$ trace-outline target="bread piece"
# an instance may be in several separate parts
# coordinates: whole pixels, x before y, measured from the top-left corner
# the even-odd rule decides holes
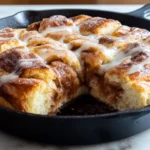
[[[102,100],[103,101],[111,106],[120,110],[133,109],[139,109],[144,107],[150,104],[149,90],[150,86],[148,81],[150,77],[149,70],[148,72],[150,64],[149,60],[150,54],[150,48],[140,45],[135,46],[137,47],[133,47],[129,49],[127,49],[116,56],[116,60],[113,61],[105,65],[101,66],[101,69],[99,73],[94,75],[93,76],[89,82],[89,86],[91,87],[91,94],[95,97]],[[105,72],[104,76],[102,75],[103,71],[104,70],[105,70]]]
[[[50,109],[53,104],[53,100],[52,99],[55,93],[55,88],[56,88],[53,80],[55,79],[54,73],[44,62],[40,57],[35,54],[31,53],[27,50],[22,47],[12,49],[8,50],[0,55],[0,70],[1,70],[6,73],[5,74],[1,74],[0,82],[0,86],[1,96],[2,96],[16,109],[21,110],[27,112],[42,114],[47,114],[52,110]]]
[[[142,40],[143,39],[144,39],[150,35],[149,31],[148,30],[134,27],[122,26],[121,27],[117,29],[117,30],[112,33],[113,36],[115,36],[125,39],[123,38],[127,38],[135,42],[138,41]]]
[[[35,22],[31,24],[27,27],[27,30],[30,31],[34,30],[38,31],[40,26],[41,21],[37,22]]]
[[[91,16],[85,15],[80,15],[76,16],[69,18],[72,19],[75,24],[78,24],[88,19],[93,18]]]
[[[107,35],[110,34],[120,27],[121,26],[120,22],[119,22],[115,20],[107,19],[98,17],[94,17],[89,19],[88,19],[80,23],[79,26],[81,34],[85,35],[94,34],[98,34],[105,35],[103,34]]]
[[[39,56],[49,64],[51,64],[51,62],[57,60],[61,61],[74,68],[77,72],[81,74],[81,66],[79,61],[76,57],[73,52],[66,50],[68,49],[63,49],[63,48],[50,45],[42,45],[44,46],[39,46],[31,48],[31,51],[38,54]]]
[[[40,37],[40,34],[36,31],[31,31],[23,30],[20,34],[20,40],[24,41],[26,45],[28,42],[28,41],[34,38],[36,38]]]
[[[76,27],[76,25],[75,27],[72,20],[67,18],[64,16],[58,15],[54,15],[56,16],[52,16],[49,18],[43,19],[40,24],[39,31],[38,29],[39,33],[40,33],[45,36],[48,36],[48,33],[51,32],[61,32],[59,31],[73,32],[78,29]]]
[[[51,104],[52,106],[52,101],[50,101],[50,98],[51,94],[48,90],[45,82],[41,80],[34,79],[16,78],[18,79],[14,79],[9,82],[5,84],[0,88],[1,90],[1,92],[6,101],[7,101],[16,109],[25,112],[33,113],[38,114],[48,114],[50,109]]]
[[[56,74],[57,78],[55,81],[57,89],[56,95],[55,95],[54,99],[55,105],[53,107],[53,112],[58,112],[61,107],[63,107],[63,106],[74,98],[78,97],[82,92],[84,92],[82,88],[82,84],[80,78],[78,76],[77,72],[76,72],[69,66],[64,63],[63,63],[59,61],[53,61],[50,66],[53,68]]]

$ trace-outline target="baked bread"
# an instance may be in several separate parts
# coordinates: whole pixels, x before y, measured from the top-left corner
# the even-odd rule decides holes
[[[66,104],[82,94],[90,94],[98,100],[103,102],[118,110],[137,109],[150,105],[150,86],[149,82],[150,74],[150,32],[144,29],[133,27],[123,26],[119,21],[115,20],[98,17],[93,17],[85,15],[81,15],[70,18],[60,15],[55,15],[38,22],[33,23],[25,29],[16,29],[6,28],[0,31],[0,106],[31,113],[40,114],[55,114]]]

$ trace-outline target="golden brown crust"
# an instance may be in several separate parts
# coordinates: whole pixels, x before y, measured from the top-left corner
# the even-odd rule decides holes
[[[11,38],[15,36],[14,31],[12,28],[6,28],[0,31],[0,37],[5,38]]]
[[[39,32],[41,32],[48,28],[48,27],[52,27],[67,26],[72,26],[73,24],[72,20],[65,17],[66,16],[56,15],[58,16],[53,16],[49,18],[45,19],[42,20],[40,24]]]
[[[43,60],[39,58],[36,54],[33,53],[29,53],[28,50],[22,48],[22,47],[19,47],[15,48],[8,50],[0,55],[0,69],[4,69],[2,70],[9,72],[13,72],[17,67],[17,71],[18,70],[22,68],[24,69],[29,68],[35,68],[39,67],[44,68],[47,66],[43,63]],[[31,60],[29,59],[33,59],[32,63],[32,67],[31,65],[27,63],[22,63],[20,66],[18,63],[19,60]],[[35,62],[34,60],[35,58]],[[21,64],[21,61],[20,62]]]
[[[6,101],[7,100],[2,97],[0,97],[0,106],[3,107],[15,110],[15,109],[10,103]]]
[[[138,40],[146,38],[148,35],[149,37],[149,31],[148,30],[134,27],[122,26],[119,28],[115,31],[114,31],[112,35],[114,36],[121,37],[126,36],[124,37],[129,37],[131,41],[132,40]]]
[[[23,30],[20,34],[20,39],[23,41],[27,41],[33,38],[40,37],[39,33],[36,31],[29,31]]]
[[[35,22],[29,25],[27,28],[28,31],[35,30],[37,30],[38,32],[40,25],[41,21],[37,22]]]
[[[70,34],[65,36],[63,42],[66,43],[70,43],[71,41],[78,40],[92,40],[90,38],[80,35],[76,33],[74,34]]]
[[[77,16],[69,18],[72,19],[75,24],[78,24],[88,19],[93,18],[91,16],[85,15],[79,15]]]
[[[33,79],[26,79],[18,78],[13,80],[8,83],[4,84],[1,88],[1,92],[2,94],[6,99],[11,104],[17,109],[22,110],[20,111],[25,111],[27,110],[26,106],[27,107],[25,103],[27,102],[26,99],[27,97],[28,99],[29,94],[35,90],[37,90],[37,88],[40,83],[40,81]]]
[[[59,41],[63,40],[63,39],[65,36],[66,35],[67,37],[68,33],[65,32],[67,31],[57,31],[59,32],[55,32],[47,33],[45,37],[47,38],[51,38],[57,41]],[[69,35],[70,35],[71,34],[69,34]]]
[[[83,35],[96,34],[110,34],[115,30],[121,26],[121,24],[117,21],[109,19],[102,18],[98,17],[95,17],[88,19],[83,22],[80,25],[79,23],[80,31]]]
[[[49,101],[48,104],[50,108],[50,97],[52,97],[51,93],[52,91],[49,86],[53,86],[53,84],[51,80],[55,79],[54,73],[44,62],[39,56],[33,53],[29,52],[29,50],[25,49],[22,47],[17,47],[19,48],[15,48],[8,50],[0,55],[0,60],[1,64],[0,69],[8,73],[0,75],[2,76],[0,81],[1,83],[0,87],[1,95],[14,107],[19,110],[27,112],[36,113],[49,113],[49,110],[43,108],[44,102],[45,101]],[[34,105],[34,103],[38,103],[36,99],[38,98],[36,96],[38,93],[39,97],[44,101],[42,102],[41,103],[41,109],[36,109],[40,106],[36,107]],[[9,74],[10,79],[6,76]],[[49,98],[46,96],[49,95]],[[46,93],[49,92],[49,94]],[[47,88],[46,86],[47,83]]]

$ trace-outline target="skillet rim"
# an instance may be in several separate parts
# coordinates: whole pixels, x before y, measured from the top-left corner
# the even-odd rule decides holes
[[[11,18],[15,17],[20,14],[23,13],[27,13],[36,12],[40,13],[40,12],[55,11],[64,11],[62,10],[69,11],[73,11],[71,10],[75,11],[79,10],[77,11],[95,11],[107,13],[111,13],[116,14],[129,16],[133,17],[138,18],[141,20],[141,19],[145,21],[150,21],[144,18],[139,17],[141,16],[132,15],[132,13],[136,11],[140,11],[140,9],[141,9],[150,4],[150,3],[148,4],[147,4],[140,8],[132,11],[126,12],[127,13],[113,11],[101,10],[97,8],[93,9],[92,8],[90,9],[91,8],[86,9],[82,8],[77,9],[73,8],[59,8],[61,9],[57,8],[56,9],[54,8],[50,9],[36,10],[31,10],[33,9],[18,11],[18,12],[8,16],[1,18],[0,17],[0,21]]]
[[[150,113],[150,106],[140,109],[136,110],[128,110],[115,112],[102,114],[88,115],[68,115],[64,116],[50,115],[35,114],[31,113],[24,112],[16,110],[12,110],[8,108],[2,107],[0,105],[0,112],[3,111],[7,112],[5,113],[10,113],[14,115],[16,115],[14,114],[19,115],[33,117],[37,117],[49,119],[84,119],[99,118],[106,118],[104,119],[115,118],[125,116],[133,116],[137,114],[141,115],[140,114],[142,113],[146,114]]]
[[[140,109],[134,110],[130,110],[120,111],[108,113],[103,114],[85,115],[68,115],[64,116],[50,115],[51,116],[46,115],[36,114],[24,112],[16,110],[11,110],[11,109],[0,106],[0,112],[3,111],[7,112],[5,113],[9,113],[13,114],[26,116],[31,117],[37,117],[49,119],[82,119],[99,118],[115,118],[125,116],[130,116],[142,113],[146,113],[146,114],[150,113],[150,106],[145,107]],[[109,13],[117,14],[122,15],[131,16],[135,18],[139,18],[140,20],[142,19],[144,21],[149,21],[145,19],[138,16],[134,16],[131,14],[129,14],[133,12],[121,13],[113,11],[109,11],[101,10],[97,8],[96,9],[92,9],[88,8],[88,9],[81,8],[77,9],[73,8],[55,8],[57,9],[51,8],[53,9],[39,10],[26,10],[20,11],[12,15],[6,16],[8,17],[0,18],[0,22],[3,22],[1,21],[6,20],[11,18],[15,18],[17,15],[26,13],[30,13],[34,12],[37,13],[51,11],[78,11],[91,11]]]
[[[89,9],[91,8],[86,9],[82,8],[78,9],[72,8],[66,8],[68,9],[64,8],[59,9],[57,8],[58,9],[51,8],[53,9],[49,9],[37,10],[33,10],[31,9],[19,11],[11,15],[1,18],[0,17],[0,21],[4,19],[9,19],[10,17],[14,17],[18,15],[18,14],[32,12],[44,12],[49,11],[53,10],[51,11],[56,10],[82,10],[89,11],[90,10],[95,11],[110,12],[110,13],[113,12],[111,13],[121,14],[130,15],[127,13],[131,13],[129,12],[125,13],[121,13],[113,11],[104,11],[106,10],[102,11],[104,10],[94,9]]]

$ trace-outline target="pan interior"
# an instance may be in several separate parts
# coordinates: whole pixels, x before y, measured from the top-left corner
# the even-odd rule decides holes
[[[109,113],[116,112],[118,111],[114,109],[103,103],[98,101],[93,97],[89,95],[83,95],[75,99],[69,104],[60,110],[60,112],[56,115],[61,116],[74,116],[78,115],[76,116],[85,115],[93,115]]]

